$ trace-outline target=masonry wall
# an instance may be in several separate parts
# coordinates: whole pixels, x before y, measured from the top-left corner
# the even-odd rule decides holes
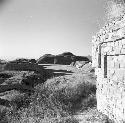
[[[97,76],[97,81],[96,86],[97,84],[97,90],[96,94],[97,98],[97,109],[108,116],[109,118],[114,120],[117,123],[121,123],[125,122],[125,16],[123,16],[109,23],[104,27],[93,37],[92,44],[92,66],[95,67],[95,73]]]

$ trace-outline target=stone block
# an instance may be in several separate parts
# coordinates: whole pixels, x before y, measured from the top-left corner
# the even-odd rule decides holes
[[[118,59],[120,62],[121,63],[124,59],[125,58],[124,55],[120,55],[119,54]]]
[[[122,46],[122,40],[120,40],[119,43],[119,47],[121,50]]]
[[[122,59],[120,62],[120,68],[125,68],[125,60],[123,61]]]
[[[114,41],[120,38],[121,37],[117,34],[115,34],[111,36],[110,40],[113,41]],[[115,43],[116,43],[116,42],[115,41]]]
[[[123,81],[124,81],[124,78],[125,70],[121,69],[119,69],[115,71],[115,75],[118,79],[116,80]]]
[[[108,56],[107,59],[107,68],[109,69],[110,68],[114,68],[115,62],[113,61],[113,57],[112,56]]]
[[[105,35],[105,40],[109,38],[109,34],[107,32]]]
[[[122,44],[121,50],[122,48],[125,49],[125,44]]]
[[[119,41],[115,42],[115,47],[116,49],[119,45],[119,42],[117,42]]]
[[[114,77],[115,71],[113,68],[110,70],[109,76],[108,74],[108,78],[112,78],[113,75]]]
[[[122,41],[122,44],[125,44],[125,39],[120,40]]]
[[[117,76],[113,75],[112,78],[113,81],[117,82],[117,78],[118,80]]]
[[[125,54],[125,48],[123,48],[120,50],[120,54]],[[124,46],[125,46],[125,45],[124,44]]]
[[[117,35],[121,36],[119,37],[124,37],[125,35],[125,27],[122,28],[117,31]]]
[[[115,61],[115,68],[120,68],[120,64],[118,60],[116,63]]]
[[[115,49],[115,54],[120,54],[121,52],[121,50],[118,45]]]
[[[106,53],[110,51],[111,47],[109,46],[106,47],[102,50]]]
[[[114,68],[115,66],[115,62],[111,62],[110,67],[110,68]]]
[[[116,31],[120,29],[121,25],[118,23],[113,26],[113,31]]]
[[[114,42],[111,42],[110,45],[112,47],[114,47]]]

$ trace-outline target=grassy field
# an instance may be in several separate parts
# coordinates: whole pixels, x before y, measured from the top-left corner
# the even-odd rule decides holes
[[[95,77],[94,73],[86,73],[82,71],[80,71],[74,67],[63,65],[44,65],[44,68],[48,71],[53,71],[51,78],[47,79],[44,83],[40,83],[34,86],[34,92],[29,94],[29,92],[25,92],[17,91],[13,90],[5,93],[1,93],[0,97],[4,97],[4,99],[10,99],[10,107],[1,106],[0,111],[1,112],[0,119],[1,119],[0,123],[4,122],[9,123],[110,123],[111,121],[105,116],[96,110],[96,90]]]

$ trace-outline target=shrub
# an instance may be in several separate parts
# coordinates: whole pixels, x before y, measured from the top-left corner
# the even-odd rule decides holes
[[[89,82],[84,79],[77,76],[72,76],[71,78],[61,77],[55,77],[48,80],[44,84],[40,84],[35,87],[36,89],[35,93],[32,95],[30,99],[31,101],[28,107],[27,108],[22,106],[22,108],[10,110],[8,114],[7,113],[9,123],[15,123],[19,122],[24,123],[31,123],[29,122],[36,123],[75,123],[79,122],[72,116],[79,111],[85,110],[96,105],[95,90],[96,90],[95,86],[96,85]],[[19,103],[19,105],[25,104],[25,100],[23,104],[23,102]],[[23,101],[22,99],[19,101]]]

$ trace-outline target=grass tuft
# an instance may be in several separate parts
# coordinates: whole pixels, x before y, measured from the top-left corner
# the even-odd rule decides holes
[[[14,102],[11,104],[13,104],[10,109],[6,111],[6,120],[10,123],[59,123],[78,123],[78,121],[74,116],[77,112],[88,109],[90,107],[96,106],[95,89],[96,91],[95,84],[90,83],[84,79],[79,76],[72,76],[71,78],[65,77],[54,77],[48,80],[44,83],[40,84],[35,87],[36,90],[34,94],[29,97],[31,98],[27,99],[22,97],[15,97],[12,102]],[[25,105],[28,104],[27,106]],[[0,113],[3,114],[5,113]]]

